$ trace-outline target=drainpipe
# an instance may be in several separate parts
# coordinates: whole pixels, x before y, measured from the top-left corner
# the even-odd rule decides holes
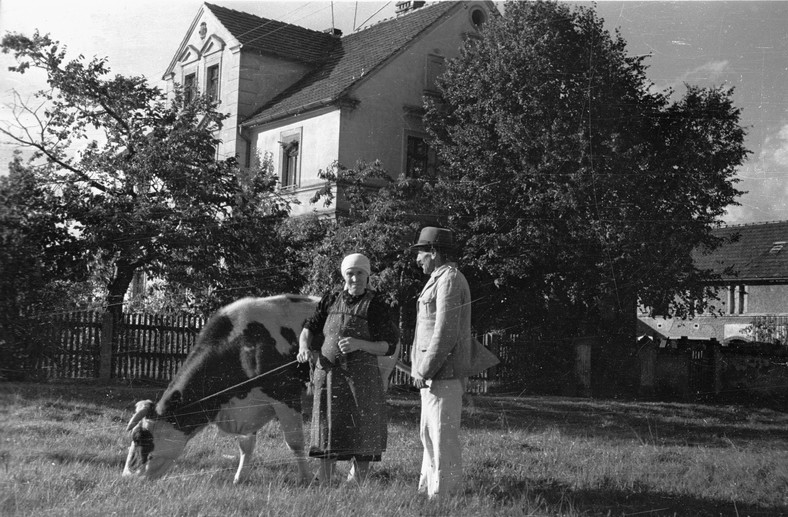
[[[237,124],[237,133],[239,138],[243,140],[246,144],[246,150],[244,158],[244,162],[243,166],[247,167],[251,167],[252,147],[251,139],[246,137],[240,124]]]

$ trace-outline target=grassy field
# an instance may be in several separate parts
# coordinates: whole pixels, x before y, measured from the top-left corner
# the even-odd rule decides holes
[[[185,455],[163,480],[148,483],[120,477],[129,440],[124,431],[135,400],[155,397],[157,388],[62,384],[4,384],[0,384],[0,516],[96,515],[215,516],[293,516],[318,515],[385,516],[437,515],[480,516],[552,515],[720,515],[743,516],[788,515],[788,413],[766,409],[674,403],[652,403],[542,397],[476,397],[463,415],[465,494],[438,504],[415,496],[421,450],[418,438],[418,400],[415,392],[390,395],[389,448],[368,486],[325,488],[297,485],[295,468],[276,422],[260,431],[251,481],[240,486],[231,485],[238,455],[234,440],[209,428],[189,443]]]

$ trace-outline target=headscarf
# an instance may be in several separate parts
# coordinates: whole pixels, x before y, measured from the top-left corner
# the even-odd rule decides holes
[[[340,270],[344,277],[344,272],[351,268],[357,268],[363,270],[369,277],[371,274],[371,268],[369,259],[365,255],[358,253],[353,253],[343,258]]]

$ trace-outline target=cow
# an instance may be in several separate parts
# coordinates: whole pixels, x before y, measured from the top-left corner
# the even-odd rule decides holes
[[[294,452],[301,482],[308,482],[311,476],[306,464],[302,426],[301,397],[308,378],[308,367],[294,362],[298,346],[298,336],[306,319],[313,314],[319,298],[288,294],[263,298],[244,298],[220,309],[210,318],[198,336],[196,343],[157,404],[149,400],[139,401],[126,430],[131,431],[132,443],[128,451],[123,475],[155,480],[165,474],[183,451],[188,441],[208,425],[213,424],[225,433],[237,435],[240,456],[233,483],[240,483],[248,477],[250,459],[256,443],[256,432],[275,416],[279,421],[287,445]],[[379,358],[385,388],[396,364],[400,344],[393,356]]]

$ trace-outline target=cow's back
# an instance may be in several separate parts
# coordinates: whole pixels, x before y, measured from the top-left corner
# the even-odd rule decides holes
[[[300,411],[301,391],[308,376],[308,366],[294,363],[298,347],[298,337],[305,320],[313,314],[319,299],[300,295],[279,295],[265,298],[244,298],[219,309],[206,323],[189,354],[157,405],[157,413],[188,432],[193,432],[214,420],[221,406],[233,398],[244,399],[252,388],[259,387],[267,396]]]

